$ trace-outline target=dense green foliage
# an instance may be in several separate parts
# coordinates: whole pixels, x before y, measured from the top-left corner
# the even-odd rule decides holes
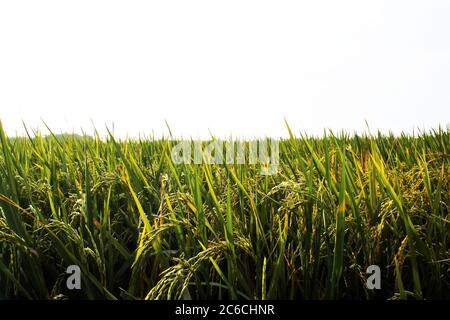
[[[277,175],[260,175],[259,165],[173,164],[171,150],[176,142],[169,139],[120,140],[64,135],[43,137],[35,132],[27,138],[8,138],[0,127],[0,299],[59,299],[64,298],[105,299],[361,299],[450,298],[450,131],[441,129],[413,136],[374,135],[356,136],[328,134],[322,138],[294,137],[288,127],[291,138],[280,142],[280,166]],[[66,289],[66,267],[75,264],[82,269],[82,291]],[[382,270],[382,289],[374,291],[366,288],[366,268],[374,263]]]

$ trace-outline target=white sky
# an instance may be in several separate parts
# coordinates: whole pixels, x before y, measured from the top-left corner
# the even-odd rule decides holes
[[[262,0],[118,1],[78,0],[0,1],[0,118],[9,134],[23,133],[22,120],[32,127],[43,127],[41,117],[55,131],[79,131],[80,126],[90,133],[93,121],[99,131],[104,133],[104,125],[114,122],[116,135],[167,134],[166,119],[175,135],[205,137],[209,131],[218,136],[285,136],[284,116],[296,131],[320,134],[325,129],[363,130],[367,119],[372,130],[410,131],[414,128],[427,128],[450,123],[450,1],[427,0],[349,1],[266,1]]]

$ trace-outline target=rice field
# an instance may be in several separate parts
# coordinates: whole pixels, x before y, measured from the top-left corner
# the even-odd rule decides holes
[[[0,299],[362,299],[450,299],[450,129],[441,128],[413,135],[327,133],[319,138],[296,134],[286,125],[291,138],[279,141],[280,162],[277,174],[261,175],[260,164],[183,164],[175,163],[171,156],[177,141],[169,138],[154,138],[118,140],[112,137],[42,134],[30,130],[27,137],[8,137],[0,126]],[[81,270],[81,290],[69,290],[66,285],[67,267],[76,264]],[[366,288],[367,268],[377,264],[381,271],[381,290]]]

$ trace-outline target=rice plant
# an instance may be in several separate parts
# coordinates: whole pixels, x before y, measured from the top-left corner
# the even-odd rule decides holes
[[[27,137],[8,137],[0,125],[0,299],[445,299],[450,297],[450,130],[441,128],[413,135],[373,134],[355,135],[327,133],[320,137],[297,135],[287,126],[291,138],[279,140],[280,163],[277,174],[261,175],[261,164],[211,163],[174,163],[171,153],[177,142],[170,138],[116,139],[111,133],[107,138],[71,135],[42,134],[29,130]],[[366,287],[366,267],[378,264],[382,273],[381,290],[372,290]],[[82,273],[82,290],[68,290],[66,283],[68,265],[78,265]]]

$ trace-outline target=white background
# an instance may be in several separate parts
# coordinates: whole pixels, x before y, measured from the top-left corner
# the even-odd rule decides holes
[[[286,136],[284,116],[296,131],[320,134],[326,128],[364,131],[366,119],[372,130],[411,131],[450,124],[450,1],[427,0],[349,1],[266,1],[262,0],[118,1],[79,0],[31,1],[0,1],[0,118],[9,134],[23,134],[22,120],[32,127],[44,128],[41,118],[55,131],[92,131],[92,121],[101,133],[106,125],[115,124],[115,134],[120,136],[155,135],[167,134],[166,119],[175,135],[207,137],[210,131],[217,136]]]

